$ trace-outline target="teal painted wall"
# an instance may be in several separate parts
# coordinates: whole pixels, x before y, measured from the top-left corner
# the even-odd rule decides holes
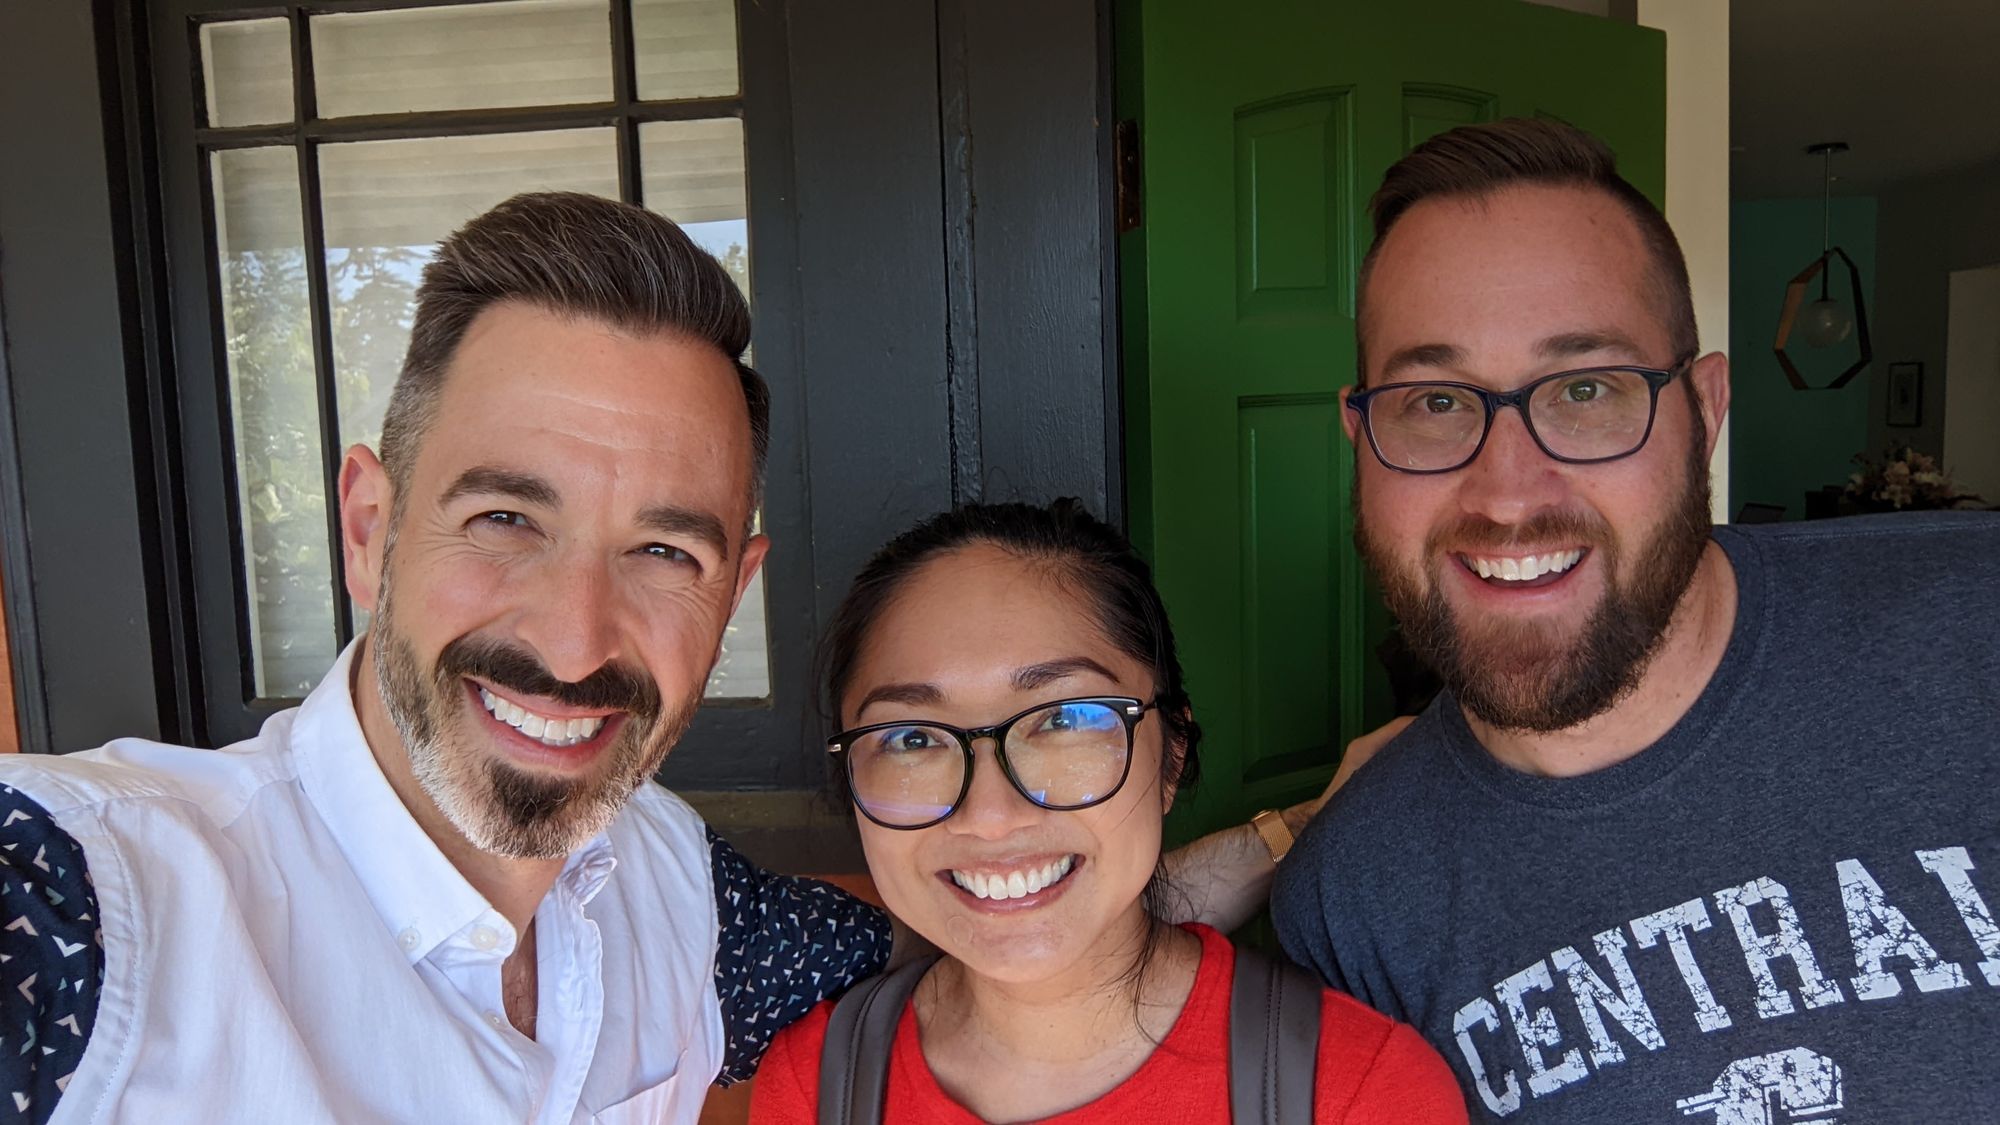
[[[1730,494],[1735,506],[1751,501],[1785,505],[1787,520],[1802,517],[1805,491],[1844,482],[1854,468],[1850,459],[1868,448],[1872,381],[1864,372],[1839,391],[1794,391],[1771,352],[1787,282],[1817,256],[1821,240],[1821,200],[1814,198],[1733,202],[1731,216],[1731,349],[1732,379]],[[1851,255],[1860,271],[1869,308],[1873,311],[1877,205],[1873,197],[1835,198],[1832,209],[1832,241]],[[1810,385],[1823,386],[1854,360],[1856,342],[1852,336],[1841,345],[1820,351],[1795,340],[1788,352]],[[1845,299],[1846,271],[1837,271],[1833,293]],[[1818,297],[1816,284],[1807,299]]]

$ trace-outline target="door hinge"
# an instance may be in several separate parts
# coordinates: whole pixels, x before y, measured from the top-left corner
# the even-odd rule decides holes
[[[1120,234],[1135,230],[1142,224],[1142,185],[1139,126],[1135,119],[1124,119],[1117,122],[1114,131],[1114,162],[1115,206],[1117,229]]]

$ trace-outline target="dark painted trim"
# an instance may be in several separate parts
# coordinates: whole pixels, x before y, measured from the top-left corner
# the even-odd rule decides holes
[[[801,310],[800,369],[805,388],[806,462],[813,499],[811,547],[816,568],[815,621],[825,623],[859,567],[889,536],[951,505],[950,407],[944,331],[947,284],[939,234],[944,228],[936,0],[876,0],[832,5],[804,0],[790,7],[794,157],[797,172],[798,268],[807,288]]]
[[[1101,366],[1104,393],[1103,424],[1104,518],[1114,526],[1126,529],[1127,509],[1125,471],[1124,395],[1120,257],[1120,221],[1115,186],[1119,181],[1117,131],[1120,120],[1116,106],[1117,81],[1114,0],[1095,0],[1097,45],[1096,59],[1097,81],[1095,119],[1098,123],[1097,176],[1100,298],[1102,331]]]
[[[5,319],[6,277],[0,272],[0,450],[5,452],[0,458],[0,568],[4,568],[4,626],[7,630],[14,704],[21,751],[46,754],[52,748],[47,704],[42,681],[37,609],[33,593],[26,499],[22,485],[8,344]]]
[[[8,516],[9,598],[32,598],[32,612],[15,612],[15,659],[31,681],[21,695],[26,745],[35,750],[79,750],[119,736],[158,736],[161,710],[155,688],[157,671],[135,449],[135,408],[130,398],[117,214],[125,170],[108,155],[102,27],[95,4],[0,4],[0,204],[0,267],[5,269],[6,365],[13,431],[6,455],[16,459],[18,512]]]
[[[975,138],[968,57],[967,5],[981,0],[937,0],[937,41],[945,293],[945,359],[951,458],[951,494],[953,506],[980,502],[985,490],[981,426],[979,325],[978,321],[974,165]]]
[[[185,743],[203,728],[204,700],[180,671],[198,660],[191,580],[188,571],[185,498],[174,485],[181,475],[178,417],[171,366],[163,361],[163,326],[169,322],[163,245],[161,241],[156,152],[151,122],[151,60],[144,15],[139,6],[96,0],[103,104],[118,259],[128,394],[132,405],[139,530],[153,629],[153,658],[161,737]]]
[[[196,141],[210,150],[292,143],[300,136],[327,143],[426,138],[574,129],[613,125],[625,114],[639,122],[672,121],[737,116],[739,99],[734,97],[634,104],[622,111],[615,103],[586,103],[573,106],[430,111],[419,113],[360,116],[295,124],[197,128]]]
[[[1112,232],[1103,222],[1105,182],[1101,177],[1102,146],[1114,123],[1099,113],[1103,100],[1102,14],[1098,5],[1065,0],[1022,0],[1008,5],[958,0],[965,23],[967,119],[976,136],[969,163],[973,235],[966,247],[972,262],[977,431],[981,499],[1044,502],[1059,496],[1079,497],[1095,512],[1106,513],[1109,493],[1104,347],[1115,310],[1105,307],[1102,271]]]

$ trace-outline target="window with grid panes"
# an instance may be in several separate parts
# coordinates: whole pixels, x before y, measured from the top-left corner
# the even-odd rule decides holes
[[[639,203],[676,221],[726,266],[748,295],[750,250],[737,18],[732,0],[481,0],[463,3],[304,5],[242,17],[227,12],[194,23],[199,88],[195,132],[214,257],[213,301],[226,349],[226,398],[247,686],[255,699],[295,699],[310,690],[362,622],[342,590],[332,487],[342,450],[354,441],[374,445],[407,341],[419,275],[438,241],[469,219],[519,191],[576,190]],[[771,694],[762,576],[757,578],[729,627],[706,694],[712,699],[755,700]]]

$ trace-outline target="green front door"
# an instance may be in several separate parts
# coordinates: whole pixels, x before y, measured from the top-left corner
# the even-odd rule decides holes
[[[1626,177],[1663,202],[1665,42],[1659,31],[1510,0],[1238,0],[1128,0],[1119,10],[1120,113],[1140,120],[1144,223],[1122,245],[1129,496],[1134,537],[1151,558],[1174,621],[1204,739],[1202,783],[1176,809],[1174,832],[1181,839],[1311,795],[1326,782],[1346,741],[1389,716],[1387,684],[1373,651],[1388,624],[1351,547],[1352,452],[1341,433],[1337,391],[1354,380],[1355,274],[1369,237],[1365,204],[1387,166],[1419,141],[1454,125],[1505,116],[1552,115],[1601,135],[1616,149]]]

